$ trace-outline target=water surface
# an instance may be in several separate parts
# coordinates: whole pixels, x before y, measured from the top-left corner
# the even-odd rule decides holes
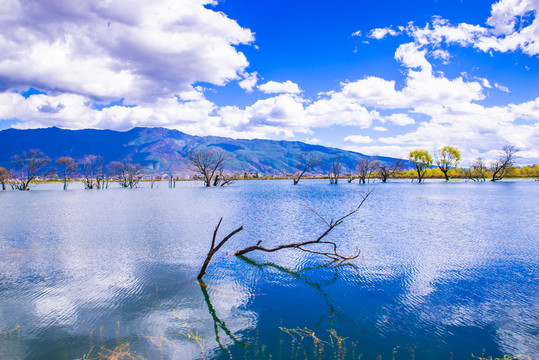
[[[163,184],[151,190],[145,183],[138,189],[84,190],[81,184],[72,184],[68,191],[61,191],[61,184],[42,184],[27,192],[0,192],[0,359],[78,359],[90,353],[90,357],[128,343],[130,351],[149,359],[238,358],[307,358],[418,359],[470,359],[476,356],[526,355],[539,360],[539,219],[537,215],[538,183],[531,181],[507,181],[492,183],[449,182],[352,184],[329,185],[326,181],[310,180],[293,187],[289,181],[242,181],[223,188],[203,188],[199,182],[180,182],[174,190]],[[233,251],[260,241],[267,246],[317,237],[326,225],[305,206],[311,207],[328,220],[346,214],[358,204],[367,188],[375,190],[359,211],[331,233],[343,253],[352,253],[360,247],[362,256],[348,264],[329,263],[325,258],[291,250],[272,253],[251,253],[247,259],[233,256]],[[222,216],[221,237],[243,224],[245,229],[233,238],[215,256],[201,285],[195,279],[210,245],[213,230]]]

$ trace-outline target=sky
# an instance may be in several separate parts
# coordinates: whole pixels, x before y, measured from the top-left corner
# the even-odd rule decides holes
[[[460,149],[464,167],[476,158],[495,159],[506,144],[520,148],[518,164],[539,164],[539,17],[539,0],[446,0],[388,1],[346,0],[328,1],[308,0],[163,0],[145,1],[123,0],[0,0],[0,129],[13,128],[25,129],[55,126],[67,129],[109,129],[125,131],[135,127],[165,127],[196,135],[295,140],[361,152],[365,154],[406,158],[411,150],[422,148],[432,153],[448,144]]]

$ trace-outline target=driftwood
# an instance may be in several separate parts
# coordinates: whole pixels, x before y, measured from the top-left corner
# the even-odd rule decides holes
[[[306,252],[325,256],[334,261],[344,261],[356,259],[360,254],[360,248],[353,254],[349,256],[344,255],[338,252],[338,246],[336,242],[323,239],[335,228],[342,224],[344,220],[358,211],[369,196],[373,190],[369,190],[363,197],[360,203],[354,210],[335,220],[331,219],[328,223],[318,212],[311,208],[306,207],[321,219],[327,226],[324,232],[315,239],[301,242],[283,244],[275,247],[269,248],[260,245],[262,240],[255,245],[236,251],[233,255],[240,256],[256,250],[267,252],[273,252],[285,249],[297,249]],[[216,237],[223,218],[221,218],[214,231],[211,246],[203,265],[197,277],[200,281],[205,274],[208,266],[214,254],[234,235],[243,230],[243,225],[230,233],[225,237],[216,246]],[[311,245],[322,245],[330,248],[326,251],[316,250],[308,247]]]
[[[352,211],[341,217],[336,220],[331,219],[329,222],[323,218],[320,214],[311,208],[307,208],[310,210],[320,218],[327,226],[325,231],[315,239],[301,242],[285,244],[270,248],[259,245],[263,241],[261,240],[255,245],[236,251],[234,255],[239,256],[257,250],[267,252],[273,252],[291,248],[315,254],[323,255],[329,257],[330,259],[343,261],[356,259],[360,255],[360,251],[358,248],[356,253],[350,256],[346,256],[339,253],[337,243],[323,239],[336,227],[342,224],[344,220],[358,211],[369,196],[373,190],[371,190],[366,193],[358,206]],[[326,251],[320,251],[307,248],[307,246],[316,244],[329,246],[330,250]]]
[[[202,278],[206,272],[207,267],[209,264],[214,254],[234,235],[242,230],[243,230],[243,226],[236,229],[227,235],[220,243],[215,246],[217,233],[223,218],[221,218],[219,222],[214,231],[212,241],[211,247],[209,251],[202,267],[196,279],[202,279]]]

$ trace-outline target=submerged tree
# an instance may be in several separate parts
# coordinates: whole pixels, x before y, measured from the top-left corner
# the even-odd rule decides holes
[[[103,185],[105,169],[103,157],[91,154],[85,156],[82,161],[83,168],[84,174],[84,184],[86,189],[92,189],[96,188],[98,189],[103,188]]]
[[[418,182],[421,183],[423,179],[424,175],[426,171],[432,164],[433,160],[428,151],[422,149],[418,149],[410,152],[409,156],[409,160],[414,163],[417,173],[418,178]]]
[[[376,157],[371,158],[365,158],[359,159],[356,168],[358,172],[359,180],[359,184],[366,184],[370,179],[373,173],[378,166],[379,162]]]
[[[63,181],[63,190],[67,190],[68,184],[68,182],[73,174],[77,171],[78,165],[74,159],[68,156],[64,156],[66,157],[60,157],[60,158],[56,160],[56,164],[60,166],[59,172],[61,173]]]
[[[298,156],[299,163],[298,168],[300,172],[297,178],[293,179],[293,185],[297,185],[300,180],[305,173],[320,165],[322,161],[320,157],[316,154],[312,153],[301,152]]]
[[[344,167],[344,166],[341,160],[341,156],[337,154],[331,161],[328,171],[328,176],[330,184],[338,184],[338,181],[341,173]]]
[[[378,174],[380,178],[384,183],[388,181],[386,180],[396,173],[404,168],[404,161],[400,159],[397,159],[393,164],[389,165],[385,163],[379,163],[377,169],[378,167]]]
[[[22,155],[13,155],[12,160],[23,172],[20,180],[16,182],[14,187],[19,190],[24,191],[29,190],[30,183],[38,177],[48,176],[54,172],[54,168],[47,168],[51,160],[44,153],[37,149],[33,149],[23,152]]]
[[[491,181],[501,180],[513,166],[516,155],[516,153],[520,150],[511,145],[507,145],[509,146],[504,146],[501,154],[499,158],[496,162],[492,163],[490,169],[492,172],[492,176]]]
[[[139,164],[135,164],[124,162],[120,162],[116,161],[110,163],[110,166],[112,173],[121,187],[126,188],[133,188],[137,187],[139,182],[142,178],[143,174],[143,169]]]
[[[438,167],[443,173],[447,182],[449,179],[448,172],[451,167],[456,168],[460,160],[460,152],[456,148],[449,146],[444,146],[442,149],[438,150],[435,156],[435,160]]]
[[[486,180],[487,168],[485,161],[481,158],[480,157],[474,160],[474,161],[469,168],[464,170],[464,175],[465,173],[466,178],[474,181],[478,181],[483,182]]]
[[[192,150],[188,156],[191,163],[196,171],[201,174],[204,180],[204,186],[210,187],[213,179],[213,185],[218,185],[219,181],[215,182],[215,177],[219,178],[218,174],[223,173],[225,165],[230,161],[230,157],[223,152],[212,151],[200,149],[201,150]]]

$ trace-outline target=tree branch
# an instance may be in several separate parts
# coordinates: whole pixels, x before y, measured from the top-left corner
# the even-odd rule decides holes
[[[229,233],[226,237],[222,239],[216,247],[215,245],[217,233],[223,218],[221,218],[219,222],[214,231],[212,241],[211,247],[209,251],[201,269],[196,279],[202,279],[211,260],[214,254],[234,235],[242,230],[243,230],[243,226],[240,227]]]
[[[335,220],[331,219],[328,223],[324,218],[311,208],[307,207],[310,210],[320,218],[327,226],[324,232],[315,239],[302,242],[284,244],[269,248],[260,245],[260,240],[257,245],[250,246],[241,250],[234,252],[237,257],[256,250],[267,252],[274,252],[279,250],[292,248],[311,253],[322,255],[330,258],[334,260],[342,260],[340,261],[352,260],[358,257],[360,253],[359,249],[353,256],[346,256],[339,253],[337,244],[332,241],[323,240],[333,229],[343,223],[344,220],[358,211],[366,200],[369,197],[373,190],[371,190],[363,196],[363,198],[357,207],[352,211]],[[306,246],[312,245],[319,244],[329,245],[333,248],[332,252],[314,250],[306,248]]]

